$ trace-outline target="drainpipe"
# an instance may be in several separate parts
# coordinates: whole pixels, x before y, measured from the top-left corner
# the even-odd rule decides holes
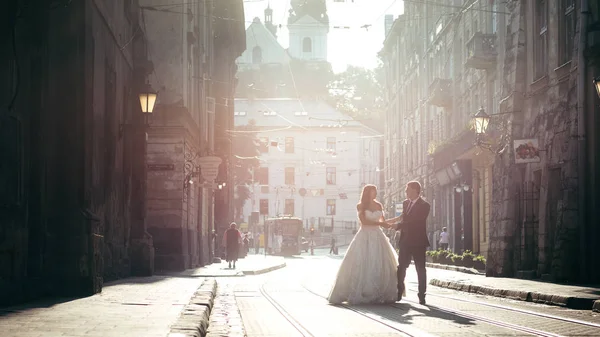
[[[586,240],[586,206],[585,202],[586,176],[586,172],[585,168],[586,162],[586,141],[585,118],[585,107],[586,69],[586,63],[584,52],[587,46],[587,33],[589,9],[589,5],[588,0],[581,0],[580,13],[580,31],[578,51],[578,66],[577,107],[577,113],[578,167],[578,203],[580,208],[579,231],[580,246],[582,250],[579,255],[580,262],[579,279],[585,279],[588,262],[588,258]]]

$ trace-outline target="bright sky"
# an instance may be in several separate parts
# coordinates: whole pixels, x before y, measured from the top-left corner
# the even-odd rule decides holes
[[[327,0],[327,6],[330,23],[330,30],[328,38],[328,60],[332,65],[334,72],[343,72],[348,64],[368,68],[374,68],[377,64],[377,53],[381,50],[384,39],[384,14],[392,14],[396,17],[403,12],[403,1],[399,0],[346,0],[346,2],[335,2],[331,0]],[[277,25],[283,25],[278,30],[278,41],[284,48],[288,48],[288,32],[286,27],[288,14],[290,7],[290,0],[244,0],[246,23],[246,27],[250,25],[254,17],[259,17],[264,23],[264,10],[269,2],[273,12],[273,22]],[[371,25],[368,30],[360,27],[364,25]],[[349,27],[349,29],[334,28],[334,26]]]

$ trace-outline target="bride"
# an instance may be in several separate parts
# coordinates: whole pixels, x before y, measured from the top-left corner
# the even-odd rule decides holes
[[[366,185],[362,191],[360,203],[356,206],[361,226],[348,248],[340,267],[334,284],[328,298],[329,303],[336,304],[346,302],[350,304],[383,303],[394,303],[397,298],[397,276],[398,256],[380,226],[387,226],[384,217],[382,206],[376,199],[378,189],[373,185]]]

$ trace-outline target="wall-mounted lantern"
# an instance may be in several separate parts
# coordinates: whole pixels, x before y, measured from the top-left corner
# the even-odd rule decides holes
[[[153,90],[149,84],[146,84],[139,94],[139,98],[141,109],[144,114],[151,114],[153,111],[156,101],[157,97],[157,93]]]
[[[481,135],[486,133],[489,125],[490,120],[490,116],[486,113],[483,107],[481,107],[478,111],[473,117],[473,119],[475,127],[475,131],[477,135]]]

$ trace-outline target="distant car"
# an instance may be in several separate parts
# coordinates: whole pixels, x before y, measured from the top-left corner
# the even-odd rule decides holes
[[[305,251],[306,252],[308,252],[309,246],[309,241],[308,241],[303,237],[301,237],[301,249]]]

